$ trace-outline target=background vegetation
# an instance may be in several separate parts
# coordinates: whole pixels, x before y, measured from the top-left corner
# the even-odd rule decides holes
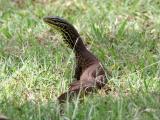
[[[132,119],[137,120],[160,120],[160,43],[160,4],[159,0],[65,0],[0,0],[0,113],[4,114],[13,120],[57,120],[61,119],[88,120],[128,120]],[[49,15],[60,16],[71,22],[78,30],[87,46],[99,59],[108,70],[112,72],[112,76],[105,88],[97,93],[85,97],[83,102],[80,103],[76,100],[63,106],[63,116],[59,111],[60,107],[57,102],[56,98],[63,92],[67,90],[67,87],[72,80],[74,64],[74,56],[71,50],[65,45],[61,36],[56,32],[50,30],[49,26],[44,23],[42,18]],[[106,90],[109,85],[111,90],[107,95]]]

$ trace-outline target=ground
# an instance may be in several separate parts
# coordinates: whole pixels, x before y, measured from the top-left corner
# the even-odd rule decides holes
[[[0,0],[0,112],[13,120],[57,120],[65,118],[67,119],[82,120],[130,120],[134,119],[139,120],[160,120],[160,43],[160,4],[159,0],[66,0],[9,0]],[[69,84],[72,80],[75,64],[73,52],[65,44],[60,34],[54,30],[50,30],[50,27],[43,22],[43,17],[48,15],[59,16],[66,19],[75,26],[84,40],[84,42],[90,51],[99,58],[105,68],[110,71],[112,75],[104,89],[100,90],[96,93],[84,97],[83,101],[76,100],[66,103],[63,107],[63,115],[60,115],[60,106],[57,102],[57,98],[62,92],[66,91]],[[105,92],[108,87],[112,88],[110,92]]]

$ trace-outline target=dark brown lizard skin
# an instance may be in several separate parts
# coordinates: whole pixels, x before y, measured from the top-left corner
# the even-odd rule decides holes
[[[0,115],[0,120],[7,120],[9,119],[5,116]]]
[[[61,103],[65,101],[66,101],[67,97],[70,96],[72,95],[70,94],[78,94],[80,91],[87,92],[91,91],[96,88],[101,89],[105,84],[107,82],[105,72],[101,64],[97,58],[89,51],[87,49],[83,43],[83,42],[75,27],[62,18],[49,16],[44,18],[44,21],[51,26],[61,32],[65,42],[69,45],[70,48],[74,50],[75,55],[76,59],[76,63],[75,74],[74,76],[76,80],[71,83],[69,87],[68,91],[62,94],[58,97],[59,102]]]

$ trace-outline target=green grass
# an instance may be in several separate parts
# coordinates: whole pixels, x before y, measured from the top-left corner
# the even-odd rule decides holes
[[[20,0],[15,1],[7,0],[0,0],[0,112],[13,120],[57,120],[66,118],[68,120],[133,120],[160,120],[160,32],[160,4],[159,0],[92,0],[57,0],[53,1],[49,0],[28,0],[24,1]],[[68,20],[77,28],[85,43],[98,58],[107,69],[113,73],[108,83],[111,89],[108,95],[105,92],[105,88],[91,95],[85,97],[83,102],[79,103],[78,100],[60,106],[57,102],[57,97],[63,92],[67,90],[67,87],[72,80],[74,64],[74,55],[70,49],[65,45],[61,36],[56,31],[50,32],[50,27],[43,22],[42,18],[49,15],[60,16]],[[64,114],[60,116],[60,107],[63,107]]]

